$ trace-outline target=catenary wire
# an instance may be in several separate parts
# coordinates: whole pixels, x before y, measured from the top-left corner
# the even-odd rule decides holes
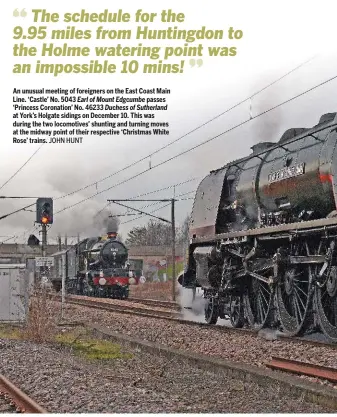
[[[194,181],[200,179],[198,178],[193,178],[188,180],[165,187],[155,190],[153,190],[130,198],[132,199],[151,194],[158,192],[178,186]],[[20,238],[23,237],[28,234],[29,228],[28,230],[27,230],[23,233],[18,235],[14,235],[3,241],[0,244],[4,243],[9,240],[16,238]],[[112,203],[108,202],[110,203],[107,204],[95,214],[94,218],[95,217]],[[180,194],[177,197],[189,194],[193,192],[195,192],[195,190]],[[29,233],[30,234],[34,232],[34,231],[38,229],[38,226],[35,226]],[[51,225],[49,230],[54,226],[52,225]],[[153,204],[148,205],[152,207]],[[153,203],[157,205],[157,202]],[[19,211],[22,210],[21,208]],[[144,208],[146,207],[141,207]]]
[[[163,161],[155,165],[150,169],[147,169],[136,174],[109,187],[79,201],[56,212],[55,214],[60,213],[76,206],[118,186],[126,183],[142,175],[147,172],[154,170],[156,168],[161,166],[206,144],[230,132],[235,130],[240,127],[272,111],[316,89],[336,79],[337,75],[336,75],[286,100],[260,113],[253,116],[218,134],[198,144]]]
[[[167,207],[171,205],[171,203],[168,203],[149,212],[149,214],[151,214],[162,209]],[[138,217],[121,223],[121,225],[124,224],[128,223],[135,220],[148,216],[145,214],[143,215],[142,215]]]
[[[34,152],[25,162],[11,177],[0,186],[0,190],[6,185],[22,170],[29,162],[39,151],[44,145],[43,143],[38,149],[34,151]]]
[[[199,181],[203,178],[201,177],[195,177],[178,183],[169,185],[170,186],[163,187],[159,189],[143,193],[133,197],[130,197],[130,199],[134,199],[159,192],[169,189],[181,186],[190,182],[196,181],[198,180]],[[97,212],[94,216],[95,217],[105,210],[111,203],[109,201],[104,207]]]
[[[150,169],[147,169],[123,181],[113,185],[90,196],[58,211],[54,214],[57,214],[76,206],[90,199],[111,189],[127,182],[151,170],[175,159],[195,149],[208,143],[229,132],[234,130],[251,121],[275,109],[280,107],[285,104],[290,102],[297,98],[302,96],[336,79],[337,76],[334,76],[316,85],[305,91],[282,102],[277,105],[249,118],[227,130],[192,147],[162,162],[155,165]],[[27,208],[33,206],[33,204],[24,208]]]
[[[174,199],[177,201],[181,201],[189,199],[194,199],[192,198],[182,199],[176,200],[176,198],[187,195],[193,193],[195,193],[196,190],[194,190],[186,192],[176,195]],[[139,209],[143,209],[157,205],[162,203],[162,201],[158,201],[139,207],[135,208],[135,210]],[[129,213],[125,213],[119,216],[127,215]],[[131,220],[135,220],[138,218],[135,218]],[[129,199],[132,200],[132,198]],[[108,203],[111,204],[111,202]],[[123,224],[125,223],[120,223]],[[171,204],[170,202],[169,204]]]
[[[55,201],[66,197],[72,195],[76,193],[99,183],[131,167],[161,151],[172,145],[185,137],[215,120],[230,111],[256,96],[262,92],[297,70],[308,63],[314,59],[318,55],[315,55],[297,66],[283,75],[251,95],[237,103],[223,112],[217,115],[183,135],[166,145],[154,151],[150,154],[139,160],[134,162],[118,171],[115,172],[106,177],[105,177],[79,189],[56,198],[54,198]],[[111,187],[93,195],[86,199],[82,200],[74,205],[70,206],[59,211],[54,214],[59,213],[80,203],[92,198],[97,195],[106,191],[114,187],[114,186]],[[23,168],[35,154],[40,150],[43,145],[35,152],[17,172]],[[128,181],[148,171],[148,169],[127,180]],[[22,210],[31,207],[35,205],[35,202],[29,206],[24,207]],[[14,177],[15,173],[0,189]],[[116,186],[124,183],[124,182],[116,184]],[[160,166],[156,164],[153,168]],[[9,213],[8,215],[15,214],[13,213]],[[99,211],[100,212],[104,210],[104,208]],[[180,156],[178,155],[173,158]],[[189,149],[193,150],[194,148]]]
[[[314,56],[309,59],[303,62],[283,75],[259,90],[222,112],[181,136],[138,160],[109,175],[94,182],[64,195],[56,198],[55,200],[61,199],[77,193],[91,187],[112,177],[136,165],[141,162],[150,158],[154,155],[166,149],[179,141],[194,132],[198,130],[234,109],[238,107],[242,104],[256,96],[262,92],[280,81],[292,73],[299,69],[313,60],[317,56]]]
[[[151,169],[147,169],[111,186],[92,195],[75,203],[60,210],[55,213],[56,214],[63,212],[78,205],[95,197],[96,196],[101,194],[144,174],[145,173],[165,164],[183,155],[208,143],[248,123],[253,120],[266,114],[273,110],[282,106],[322,86],[336,79],[337,75],[336,75],[296,95],[256,115],[249,118],[225,131],[202,142],[174,156],[155,165]],[[30,207],[29,205],[24,208]],[[34,204],[30,205],[33,206]]]

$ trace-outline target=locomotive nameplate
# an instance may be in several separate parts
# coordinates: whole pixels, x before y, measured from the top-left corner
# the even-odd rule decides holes
[[[291,167],[287,167],[277,171],[273,172],[268,175],[268,179],[270,183],[298,176],[304,174],[305,172],[304,167],[305,169],[305,165],[304,163],[300,163],[295,165]]]

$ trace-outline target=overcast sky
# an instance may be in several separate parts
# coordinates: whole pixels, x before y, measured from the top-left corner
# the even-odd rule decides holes
[[[236,57],[202,57],[204,65],[191,67],[186,56],[184,73],[180,74],[151,74],[61,75],[55,78],[51,75],[12,75],[12,29],[15,25],[32,26],[32,17],[13,18],[13,9],[44,8],[46,3],[41,1],[18,0],[10,5],[8,1],[2,8],[1,23],[3,59],[1,67],[2,81],[1,119],[2,131],[0,161],[0,188],[39,146],[12,144],[12,88],[70,88],[161,87],[171,89],[167,112],[157,113],[156,120],[170,122],[170,136],[150,136],[86,137],[81,145],[45,145],[17,175],[0,190],[0,195],[18,195],[59,197],[106,177],[194,129],[311,58],[312,60],[273,86],[253,98],[251,108],[254,116],[332,77],[337,75],[335,1],[234,1],[192,2],[170,1],[165,4],[174,11],[185,13],[185,23],[177,25],[182,29],[227,29],[231,26],[244,32],[243,39],[236,41],[195,41],[205,46],[236,46],[238,52]],[[109,213],[125,213],[125,209],[112,206],[95,217],[96,213],[104,208],[109,198],[129,198],[191,179],[198,178],[175,188],[175,195],[191,192],[183,197],[192,197],[200,179],[210,171],[249,153],[253,144],[262,141],[277,141],[285,130],[292,127],[310,127],[317,123],[323,113],[337,111],[336,94],[337,81],[334,80],[204,145],[119,186],[113,186],[147,169],[150,164],[147,160],[82,191],[54,202],[54,210],[58,211],[110,187],[114,188],[56,215],[50,233],[51,240],[59,234],[73,236],[80,232],[81,238],[92,233],[104,223]],[[190,148],[231,128],[249,118],[250,102],[246,103],[222,116],[152,157],[150,162],[154,166]],[[102,0],[96,8],[90,1],[82,1],[78,7],[59,1],[48,11],[62,13],[85,9],[91,12],[101,12],[106,8],[113,12],[120,8],[133,14],[137,9],[159,13],[163,7],[154,1],[136,1],[110,2]],[[35,212],[21,212],[1,221],[0,242],[13,235],[18,235],[17,242],[24,242],[34,227]],[[0,216],[23,206],[35,200],[1,200]],[[191,210],[193,198],[176,203],[177,223],[181,223]],[[121,218],[120,232],[125,238],[130,228],[147,223],[147,217],[129,222],[131,217]],[[145,41],[131,40],[123,44],[166,45],[182,46],[184,41]],[[148,198],[172,198],[172,188],[161,192],[150,194]],[[69,45],[94,46],[98,41],[68,41]],[[75,58],[53,58],[52,62],[81,62]],[[84,23],[75,25],[81,29],[93,29],[98,25]],[[170,217],[169,207],[154,213],[159,216]],[[176,25],[157,22],[153,28],[161,29]],[[36,58],[21,58],[20,62],[33,63]],[[122,27],[133,30],[138,24],[131,23]],[[113,46],[123,41],[108,41],[105,45]],[[121,60],[108,58],[119,65]],[[180,62],[180,58],[175,58],[168,62]],[[155,206],[144,210],[153,210]]]

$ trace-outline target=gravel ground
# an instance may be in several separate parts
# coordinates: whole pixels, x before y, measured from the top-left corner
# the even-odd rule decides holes
[[[124,352],[132,353],[134,357],[127,359],[116,359],[103,363],[93,363],[74,355],[67,349],[54,345],[37,345],[27,341],[0,339],[1,349],[1,372],[51,413],[86,413],[90,412],[103,413],[199,413],[203,412],[232,413],[324,413],[333,411],[320,406],[303,402],[279,393],[274,390],[267,390],[253,383],[225,378],[220,375],[203,371],[189,365],[168,360],[162,357],[124,348]]]
[[[333,347],[293,343],[283,340],[269,340],[274,335],[267,331],[260,331],[260,338],[252,335],[229,331],[224,328],[223,332],[210,327],[194,327],[165,320],[160,318],[156,319],[107,311],[100,311],[82,306],[68,305],[65,311],[65,317],[70,320],[88,321],[131,336],[162,344],[169,347],[195,352],[237,362],[243,362],[260,367],[265,367],[265,363],[270,361],[272,356],[274,356],[337,368],[337,349]],[[303,376],[302,378],[328,385],[337,389],[337,386],[329,382]]]
[[[270,360],[272,356],[280,356],[288,359],[299,360],[326,366],[337,367],[337,349],[333,347],[293,343],[283,340],[267,340],[272,333],[265,331],[260,332],[261,337],[244,333],[223,329],[223,332],[211,327],[196,327],[165,320],[161,318],[151,318],[106,311],[100,311],[83,306],[67,305],[65,313],[68,320],[84,320],[105,326],[112,330],[151,341],[163,344],[170,347],[185,349],[230,360],[245,362],[259,366],[264,366],[265,361]]]

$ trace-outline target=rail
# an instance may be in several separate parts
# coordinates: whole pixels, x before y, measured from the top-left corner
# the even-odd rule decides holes
[[[148,305],[158,307],[162,307],[170,309],[179,310],[180,307],[178,303],[173,301],[159,300],[151,299],[147,298],[143,298],[129,297],[127,300],[131,302],[136,302],[136,303]]]
[[[146,307],[134,306],[126,300],[127,304],[115,304],[109,299],[97,299],[81,298],[81,296],[75,296],[67,295],[66,302],[79,305],[112,311],[127,314],[134,314],[141,315],[149,317],[164,318],[171,319],[176,318],[177,320],[180,316],[180,313],[178,311],[170,309],[164,310],[156,310],[150,307],[156,307],[154,306],[149,306],[149,308]]]
[[[303,362],[276,357],[272,357],[272,361],[266,364],[266,366],[272,369],[279,370],[300,375],[304,375],[328,380],[332,382],[337,382],[337,369]]]
[[[21,412],[25,413],[34,414],[40,413],[43,414],[47,414],[48,412],[27,395],[12,383],[8,379],[2,375],[0,375],[0,392],[8,395],[12,400]]]

